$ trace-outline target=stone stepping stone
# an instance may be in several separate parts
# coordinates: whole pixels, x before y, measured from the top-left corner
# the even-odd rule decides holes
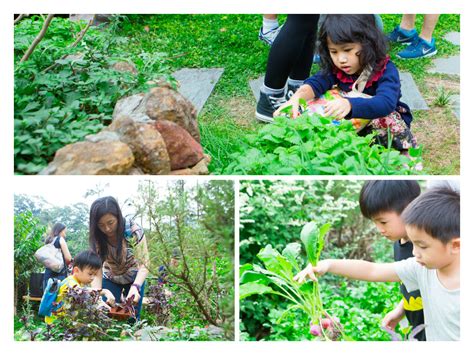
[[[455,75],[460,76],[460,55],[455,55],[457,56],[453,56],[446,58],[438,58],[433,60],[434,67],[429,69],[428,72],[433,73],[446,74],[451,75]]]
[[[453,95],[451,98],[451,102],[453,110],[455,115],[458,120],[460,119],[460,95]]]
[[[412,111],[419,110],[428,110],[429,108],[421,94],[411,74],[407,72],[400,72],[401,90],[402,96],[401,101],[405,103],[409,106]]]
[[[402,72],[400,74],[401,84],[402,98],[402,102],[406,103],[410,108],[412,110],[428,110],[428,106],[426,103],[417,87],[411,74]],[[262,85],[264,80],[264,76],[259,77],[259,78],[249,81],[250,87],[257,102],[260,94],[260,88]]]
[[[83,21],[87,22],[91,20],[94,16],[94,14],[71,14],[69,17],[70,20],[76,22]],[[92,26],[96,26],[102,23],[108,22],[109,18],[110,15],[106,14],[97,14],[92,25]]]
[[[173,73],[172,76],[179,82],[178,90],[182,95],[192,102],[196,109],[198,114],[202,109],[224,71],[224,68],[215,68],[197,69],[183,68]]]
[[[443,38],[448,41],[455,45],[460,45],[460,32],[448,32]]]

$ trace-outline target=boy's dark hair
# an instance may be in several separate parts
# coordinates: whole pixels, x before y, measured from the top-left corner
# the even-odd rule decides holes
[[[371,219],[380,213],[393,211],[399,214],[401,214],[408,205],[412,201],[419,196],[421,191],[418,182],[414,180],[372,180],[365,182],[360,192],[359,199],[359,203],[361,211],[364,217]]]
[[[362,69],[370,65],[375,70],[380,70],[388,51],[388,43],[385,36],[376,24],[375,16],[372,14],[356,14],[352,15],[344,14],[335,14],[327,16],[320,27],[318,35],[318,50],[321,60],[320,66],[322,71],[327,74],[332,72],[334,65],[329,53],[328,44],[328,36],[334,44],[355,43],[360,43],[362,47],[359,58]]]
[[[93,251],[91,250],[86,250],[88,251],[83,251],[77,254],[74,258],[73,267],[78,267],[82,271],[85,267],[89,267],[93,270],[97,270],[101,268],[102,266],[102,261],[99,255]]]
[[[402,218],[407,225],[415,227],[425,232],[435,239],[439,240],[445,244],[454,238],[460,237],[460,196],[458,192],[445,188],[440,188],[427,191],[410,203],[402,214]]]
[[[90,210],[89,235],[89,244],[91,249],[97,251],[102,260],[106,260],[108,253],[108,238],[100,229],[98,225],[100,219],[107,214],[111,214],[117,218],[117,231],[116,229],[117,247],[115,257],[119,260],[121,259],[122,251],[122,247],[125,229],[125,220],[123,216],[119,205],[116,199],[112,196],[100,197],[92,203]]]

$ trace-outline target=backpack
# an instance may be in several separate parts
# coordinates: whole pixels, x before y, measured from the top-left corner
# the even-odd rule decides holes
[[[51,243],[45,245],[38,249],[34,254],[35,258],[47,268],[57,273],[61,272],[64,267],[64,261],[61,249],[55,248],[54,244],[56,240],[55,238]]]
[[[43,294],[39,308],[38,314],[43,317],[47,316],[51,316],[51,314],[57,310],[62,307],[63,303],[62,301],[58,303],[56,301],[60,287],[64,285],[67,279],[61,281],[61,280],[54,278],[50,278],[47,283],[46,287]]]

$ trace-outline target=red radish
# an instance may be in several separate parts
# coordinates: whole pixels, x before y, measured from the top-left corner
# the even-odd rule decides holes
[[[321,336],[322,334],[321,328],[320,326],[316,324],[312,324],[310,327],[310,334],[312,334],[314,336]]]
[[[332,320],[328,318],[323,318],[321,321],[321,325],[323,329],[326,329],[332,326]]]

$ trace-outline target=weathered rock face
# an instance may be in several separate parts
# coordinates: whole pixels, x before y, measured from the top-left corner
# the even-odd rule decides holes
[[[127,62],[117,62],[112,65],[112,67],[113,69],[120,72],[129,72],[136,75],[137,73],[138,75],[138,71],[134,64]]]
[[[139,123],[135,122],[130,118],[123,116],[111,122],[113,123],[103,131],[110,131],[115,133],[120,137],[120,141],[128,145],[132,151],[135,158],[135,165],[139,167],[145,174],[156,174],[158,175],[170,173],[170,157],[164,140],[161,135],[153,125],[144,123]]]
[[[180,169],[171,171],[171,173],[169,174],[176,175],[208,175],[209,173],[208,166],[211,160],[209,156],[205,154],[204,153],[204,158],[197,163],[197,164],[190,168]]]
[[[115,107],[113,115],[113,119],[125,115],[139,122],[146,122],[162,120],[170,121],[175,123],[186,130],[199,144],[200,142],[200,136],[196,116],[196,111],[192,103],[185,98],[178,92],[173,89],[168,85],[161,85],[163,86],[154,88],[147,94],[138,94],[123,98],[118,101]]]
[[[146,114],[145,100],[144,99],[146,95],[143,93],[125,97],[121,99],[116,103],[113,114],[113,120],[121,116],[127,116],[131,118],[137,122],[153,122]]]
[[[170,157],[171,170],[174,170],[186,168],[196,165],[204,157],[201,145],[184,129],[175,123],[170,121],[160,120],[155,123],[155,126],[163,138],[166,144],[166,148]]]
[[[167,86],[153,88],[147,98],[146,107],[146,113],[152,120],[165,120],[173,122],[185,129],[200,144],[200,136],[196,116],[196,110],[190,101],[189,101],[176,91]]]
[[[134,157],[130,148],[124,143],[117,141],[103,141],[95,143],[89,142],[80,142],[68,145],[57,151],[53,162],[39,174],[46,175],[118,175],[127,174],[132,167],[134,162]]]
[[[197,174],[208,174],[209,157],[205,156],[199,141],[199,134],[196,117],[196,112],[192,104],[167,85],[153,90],[148,94],[139,94],[124,98],[118,101],[114,110],[112,123],[100,132],[86,137],[87,141],[67,146],[58,151],[52,163],[41,174],[122,174],[126,175],[153,174],[157,175],[172,174],[186,175]]]

